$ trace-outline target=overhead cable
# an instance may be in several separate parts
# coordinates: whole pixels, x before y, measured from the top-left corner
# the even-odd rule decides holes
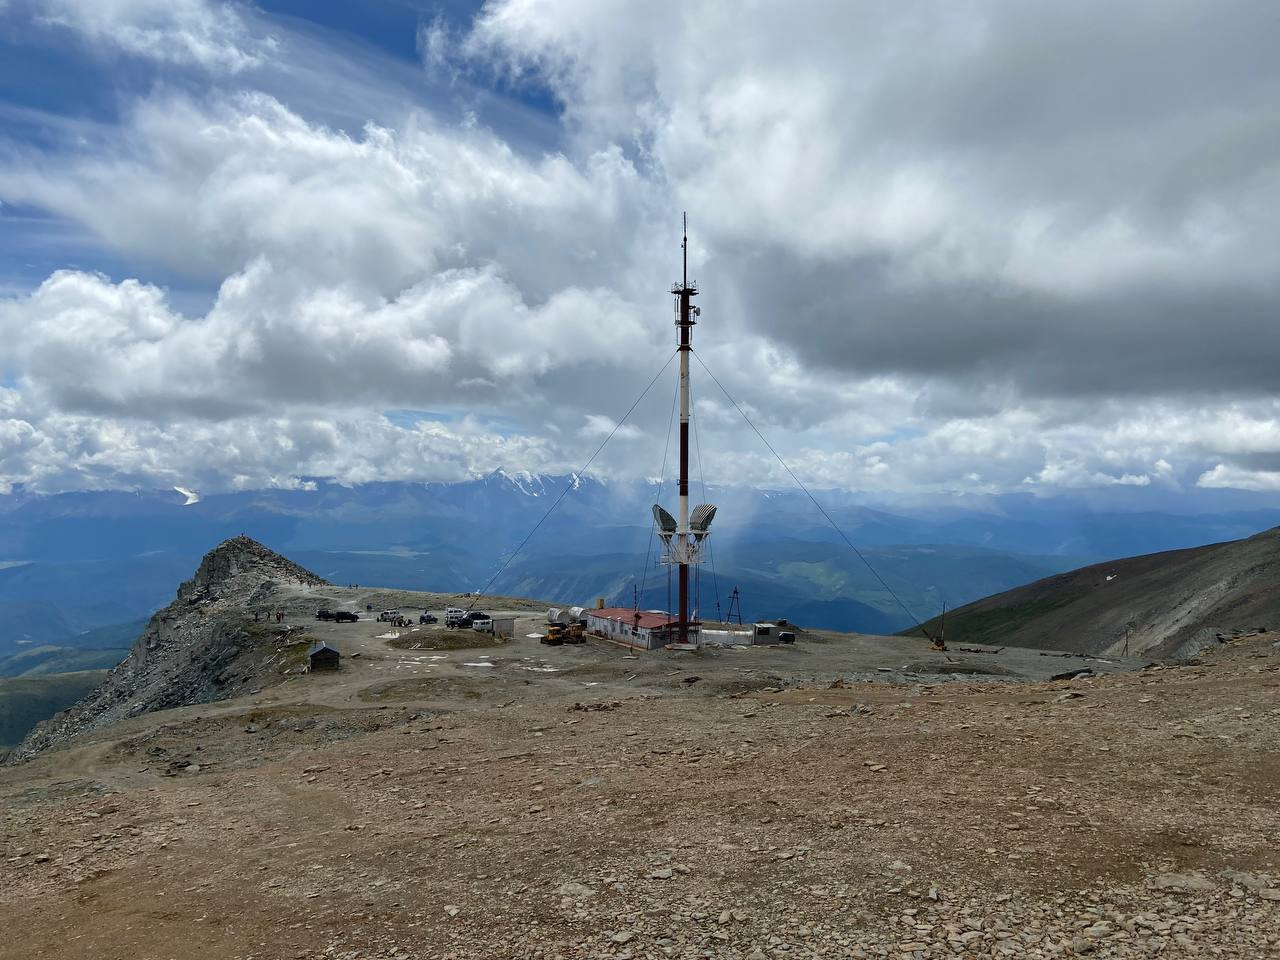
[[[665,482],[665,474],[669,453],[672,428],[675,418],[676,405],[679,393],[679,384],[677,383],[673,396],[671,411],[668,420],[668,429],[666,437],[657,493],[655,502],[660,502],[662,490]],[[656,520],[652,520],[650,527],[650,531],[639,591],[636,597],[636,610],[644,597],[649,569],[649,565],[656,528]]]
[[[490,578],[484,587],[468,606],[469,611],[480,598],[484,596],[492,585],[496,581],[565,497],[577,484],[591,464],[626,422],[639,404],[662,375],[678,353],[673,352],[660,369],[648,383],[626,412],[579,470],[572,474],[569,481],[551,505],[526,536]]]
[[[873,576],[915,625],[914,629],[920,629],[929,640],[933,639],[921,620],[913,614],[865,556],[854,544],[781,456],[697,353],[696,351],[691,351],[702,367],[767,448],[779,462],[797,485],[801,489],[844,542],[862,562]]]
[[[705,478],[704,462],[700,444],[700,435],[698,427],[698,419],[695,411],[690,418],[692,425],[698,463],[699,477],[702,488],[702,498],[703,504],[709,502]],[[717,576],[711,539],[707,537],[706,548],[712,575],[718,621],[721,613]],[[696,407],[691,394],[691,407]],[[700,579],[700,566],[698,575]]]

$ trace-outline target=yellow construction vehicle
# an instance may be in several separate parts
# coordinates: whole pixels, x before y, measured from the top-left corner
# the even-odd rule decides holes
[[[564,644],[581,644],[585,642],[585,626],[579,621],[574,621],[568,624],[556,623],[549,624],[546,634],[541,638],[541,643],[556,646]]]

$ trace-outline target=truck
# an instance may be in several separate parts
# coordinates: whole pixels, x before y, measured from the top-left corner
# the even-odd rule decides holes
[[[461,626],[466,615],[466,611],[461,608],[453,607],[448,607],[445,611],[445,625],[448,627],[456,627]]]

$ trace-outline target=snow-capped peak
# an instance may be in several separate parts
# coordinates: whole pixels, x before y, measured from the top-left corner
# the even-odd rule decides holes
[[[500,468],[494,471],[494,475],[503,479],[526,495],[536,497],[545,492],[545,484],[542,477],[526,471],[518,471],[512,474]]]

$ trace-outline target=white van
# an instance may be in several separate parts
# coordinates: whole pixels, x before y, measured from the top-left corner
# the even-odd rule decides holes
[[[460,625],[465,615],[466,611],[461,608],[453,607],[448,607],[445,611],[445,625],[448,627],[456,627]]]

